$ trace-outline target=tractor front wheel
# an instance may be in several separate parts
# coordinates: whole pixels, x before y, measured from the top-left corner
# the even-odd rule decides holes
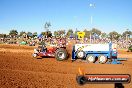
[[[37,54],[35,52],[32,56],[35,58],[37,58]]]

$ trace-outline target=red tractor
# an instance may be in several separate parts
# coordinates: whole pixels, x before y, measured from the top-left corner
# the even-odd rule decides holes
[[[65,60],[68,58],[68,54],[66,48],[65,43],[61,44],[60,42],[56,47],[55,45],[53,46],[54,45],[47,47],[46,45],[43,41],[42,43],[42,46],[38,46],[38,48],[36,49],[34,49],[33,57],[37,58],[50,57],[54,57],[58,60],[60,61]]]

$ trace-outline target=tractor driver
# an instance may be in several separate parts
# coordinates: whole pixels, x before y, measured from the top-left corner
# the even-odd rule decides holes
[[[47,48],[45,42],[46,41],[42,41],[42,50],[41,51],[43,52],[47,52]]]
[[[47,52],[47,49],[46,45],[44,45],[43,50],[43,52]]]

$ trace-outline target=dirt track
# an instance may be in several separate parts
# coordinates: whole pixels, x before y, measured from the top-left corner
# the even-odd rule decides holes
[[[126,73],[132,75],[132,53],[129,53],[123,50],[119,50],[119,57],[122,57],[129,58],[128,61],[123,62],[123,64],[114,65],[110,64],[91,64],[75,61],[77,62],[70,62],[70,60],[62,62],[57,61],[53,58],[35,59],[32,58],[32,54],[34,47],[25,46],[11,45],[0,45],[0,87],[3,88],[114,88],[114,85],[112,84],[87,84],[83,86],[79,86],[76,82],[75,77],[76,79],[76,75],[78,72],[78,68],[81,67],[85,72],[90,73],[98,73],[96,74],[102,73],[100,74],[107,73],[114,73],[112,74],[120,73],[124,74]],[[125,88],[132,88],[132,83],[128,84],[124,84]],[[69,47],[69,53],[71,48],[72,47]]]

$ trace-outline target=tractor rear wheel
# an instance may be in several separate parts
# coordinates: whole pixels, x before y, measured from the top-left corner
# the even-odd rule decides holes
[[[55,57],[58,61],[62,61],[67,59],[68,58],[68,54],[66,50],[62,48],[60,48],[56,50],[55,53]]]

